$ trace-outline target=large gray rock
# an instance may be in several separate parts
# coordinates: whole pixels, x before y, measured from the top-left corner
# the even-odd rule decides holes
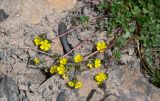
[[[111,72],[109,72],[109,79],[108,79],[106,84],[107,88],[105,90],[105,95],[103,99],[105,100],[103,101],[159,101],[160,95],[160,89],[157,88],[153,85],[149,83],[140,71],[140,70],[126,67],[122,66],[117,66],[117,68]]]
[[[0,79],[0,98],[4,97],[5,95],[7,99],[9,101],[18,101],[18,88],[16,82],[10,77],[6,76]]]

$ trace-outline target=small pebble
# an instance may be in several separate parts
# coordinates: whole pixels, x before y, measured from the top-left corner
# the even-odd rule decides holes
[[[0,9],[0,22],[1,22],[7,19],[9,15],[7,15],[3,9]]]

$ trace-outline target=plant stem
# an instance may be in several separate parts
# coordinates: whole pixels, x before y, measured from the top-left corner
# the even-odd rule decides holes
[[[80,48],[80,46],[86,42],[88,40],[93,37],[96,33],[95,31],[92,35],[93,36],[90,36],[88,37],[78,44],[72,49],[61,57],[65,57],[70,53],[75,50]]]
[[[51,54],[44,52],[40,50],[29,47],[18,47],[24,49],[28,49],[42,53],[51,57],[53,57],[53,54]]]
[[[93,56],[98,53],[100,52],[98,51],[96,51],[92,53],[84,58],[83,61],[86,61],[89,57]]]
[[[130,44],[132,40],[136,38],[137,34],[134,34],[127,42],[125,46],[120,49],[120,51],[123,51],[129,44],[129,42]],[[114,61],[114,59],[115,59],[113,55],[112,55],[108,61],[109,61],[106,67],[107,69],[105,72],[107,73],[108,69],[109,66],[112,61]]]
[[[77,29],[82,27],[82,25],[79,25],[75,27],[62,34],[59,35],[52,39],[53,40],[61,37],[68,34],[69,33]],[[103,16],[101,16],[95,17],[89,20],[89,24],[90,23],[95,20],[97,19],[101,19],[107,17],[107,15]]]
[[[75,27],[64,33],[60,35],[59,35],[52,39],[53,40],[61,37],[68,34],[69,33],[81,27],[81,25],[79,25]]]
[[[89,55],[85,57],[83,61],[85,61],[92,56],[93,56],[98,53],[100,52],[98,51],[96,51],[94,52]],[[116,41],[115,40],[114,38],[111,44],[109,44],[108,48],[105,49],[110,49],[114,46]],[[117,29],[113,31],[115,32],[118,33],[116,32],[121,33],[122,31],[122,29],[121,28],[117,28]]]

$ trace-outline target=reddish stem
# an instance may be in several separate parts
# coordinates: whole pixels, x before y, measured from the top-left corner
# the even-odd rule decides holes
[[[98,53],[100,52],[98,51],[96,51],[92,53],[84,58],[83,61],[86,61],[89,57],[93,56]]]
[[[88,37],[78,44],[72,49],[68,52],[61,57],[65,57],[73,51],[80,48],[80,46],[92,37],[97,33],[95,32],[92,34],[93,35]]]
[[[66,35],[71,32],[79,28],[80,27],[82,26],[80,25],[78,26],[77,26],[74,28],[73,28],[70,30],[62,34],[57,36],[54,38],[53,39],[53,40],[57,38],[59,38],[65,35]]]
[[[85,57],[83,61],[86,61],[89,57],[93,56],[98,53],[100,52],[98,51],[96,51],[94,52],[89,55]],[[111,44],[110,43],[107,49],[111,49],[115,44],[115,43],[116,42],[114,38],[113,41]],[[113,31],[116,32],[121,33],[123,30],[121,28],[117,28],[117,29]]]
[[[75,27],[64,33],[59,35],[52,39],[53,40],[57,38],[59,38],[65,35],[66,35],[71,32],[83,26],[81,25],[79,25]],[[95,20],[100,18],[100,19],[108,16],[97,16],[99,17],[95,17],[89,20],[90,24],[91,22],[91,21]]]

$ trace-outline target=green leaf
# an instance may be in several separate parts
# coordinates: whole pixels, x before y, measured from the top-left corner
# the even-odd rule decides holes
[[[127,32],[123,34],[122,37],[123,38],[127,39],[127,38],[131,37],[131,36],[130,32]]]
[[[79,18],[81,23],[88,23],[89,21],[89,16],[81,15]]]
[[[116,60],[120,60],[122,54],[120,50],[116,47],[115,47],[113,51],[113,54]]]
[[[126,39],[122,37],[119,37],[116,41],[116,46],[120,48],[124,46],[126,41]]]
[[[98,7],[97,7],[100,12],[104,12],[106,10],[108,6],[106,1],[105,0],[101,0],[99,3]]]
[[[141,13],[141,11],[139,7],[138,6],[134,6],[134,9],[131,11],[133,15],[137,15]]]

